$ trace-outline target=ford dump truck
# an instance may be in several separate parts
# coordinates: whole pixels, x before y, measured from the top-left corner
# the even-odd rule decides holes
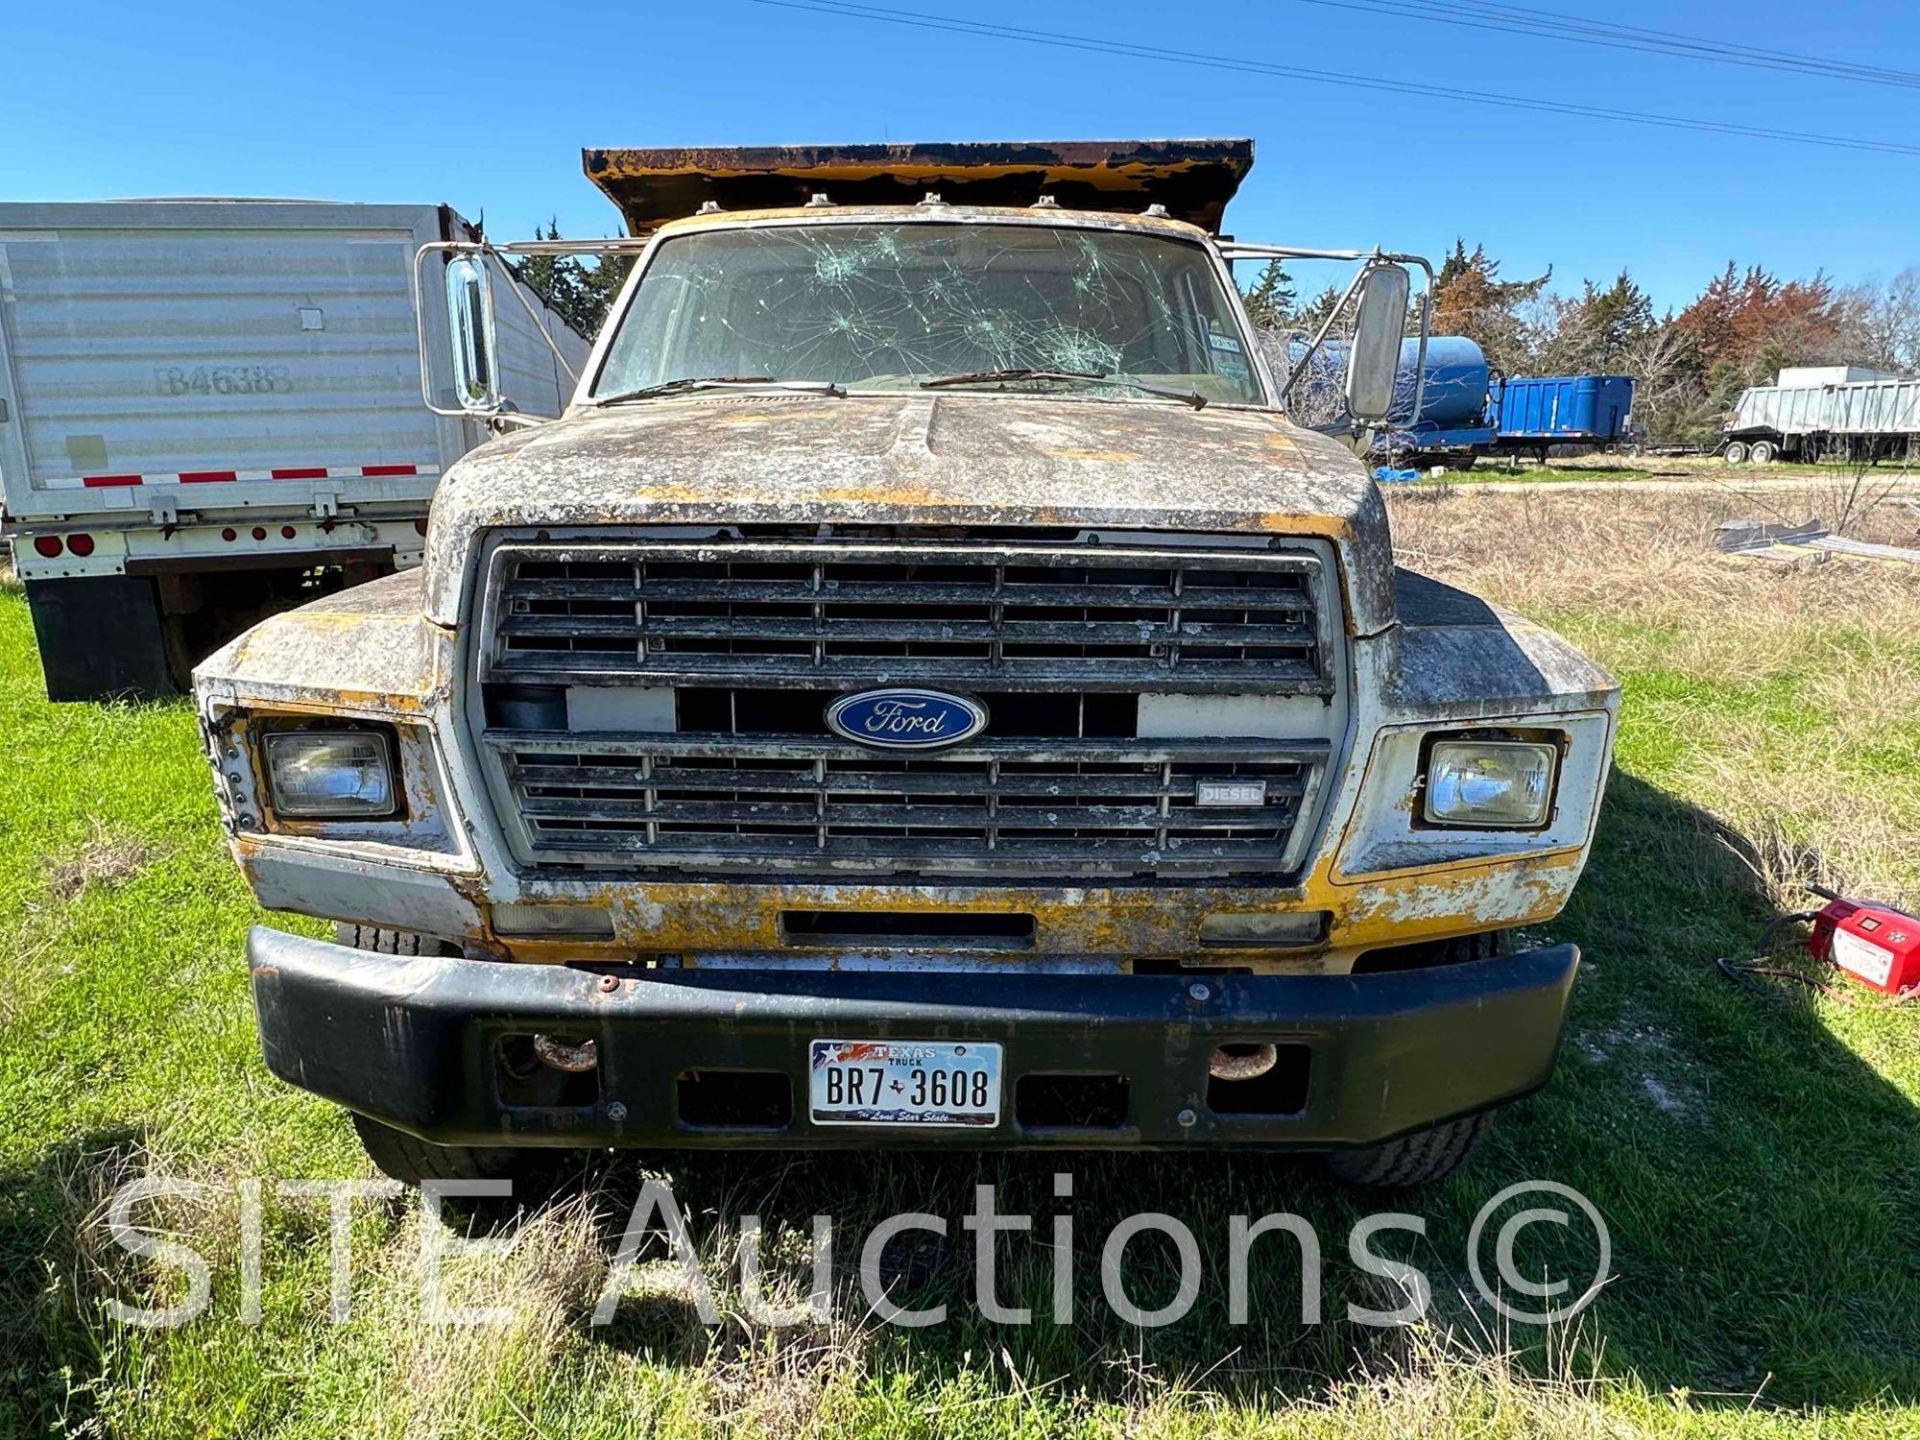
[[[263,1050],[274,1074],[347,1107],[376,1165],[398,1178],[498,1176],[551,1147],[1263,1147],[1324,1152],[1337,1175],[1372,1185],[1431,1181],[1461,1162],[1493,1110],[1548,1080],[1579,956],[1502,940],[1559,912],[1588,855],[1618,704],[1612,680],[1550,632],[1394,564],[1382,496],[1342,439],[1292,423],[1230,278],[1230,259],[1333,254],[1354,262],[1346,387],[1354,427],[1385,416],[1410,305],[1413,257],[1230,244],[1216,229],[1252,151],[1248,141],[587,152],[587,171],[622,208],[638,255],[565,416],[540,426],[498,407],[482,255],[454,255],[448,303],[464,402],[514,428],[451,467],[436,498],[423,565],[264,621],[199,667],[196,699],[235,856],[263,906],[338,922],[334,942],[257,927],[247,947]]]
[[[447,407],[439,417],[422,406],[417,335],[444,325],[443,302],[417,307],[409,273],[420,245],[479,233],[446,206],[197,199],[84,203],[0,203],[0,486],[13,567],[25,584],[49,699],[73,700],[182,694],[193,662],[264,616],[332,589],[419,563],[430,499],[443,469],[487,437],[485,422]],[[519,286],[529,304],[503,303],[498,337],[523,410],[556,415],[588,350],[587,342]]]

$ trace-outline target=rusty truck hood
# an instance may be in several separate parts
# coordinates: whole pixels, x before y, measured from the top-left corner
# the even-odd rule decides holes
[[[497,527],[783,523],[859,525],[1090,526],[1165,531],[1325,536],[1338,547],[1348,582],[1349,624],[1356,633],[1374,633],[1392,622],[1391,553],[1384,504],[1361,463],[1339,443],[1288,424],[1276,414],[1149,402],[927,393],[847,397],[711,391],[581,414],[512,435],[476,450],[450,470],[436,493],[425,561],[428,617],[442,625],[456,624],[470,550],[482,532]]]

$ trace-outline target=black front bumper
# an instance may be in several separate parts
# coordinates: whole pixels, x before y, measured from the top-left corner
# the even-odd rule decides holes
[[[1553,1066],[1579,953],[1569,944],[1453,966],[1367,976],[1098,976],[1026,973],[744,971],[634,969],[617,975],[545,965],[381,955],[256,927],[247,948],[266,1062],[278,1077],[385,1123],[441,1143],[768,1148],[947,1146],[966,1148],[1241,1144],[1329,1148],[1369,1143],[1521,1096],[1545,1084]],[[814,1038],[997,1041],[1004,1046],[1002,1122],[995,1129],[914,1130],[812,1125],[807,1114],[808,1043]],[[1218,1113],[1208,1105],[1208,1061],[1214,1046],[1235,1041],[1276,1042],[1302,1058],[1305,1099],[1286,1114]],[[560,1104],[516,1104],[500,1058],[514,1039],[536,1033],[597,1042],[598,1068]],[[753,1072],[791,1082],[787,1124],[689,1124],[680,1107],[686,1073]],[[1092,1127],[1021,1122],[1022,1079],[1061,1075],[1124,1077],[1124,1118]]]

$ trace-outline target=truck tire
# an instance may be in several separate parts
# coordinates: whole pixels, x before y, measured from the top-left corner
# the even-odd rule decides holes
[[[1486,1111],[1376,1145],[1327,1155],[1324,1162],[1333,1177],[1345,1183],[1372,1188],[1394,1188],[1426,1185],[1442,1179],[1456,1171],[1470,1156],[1493,1117],[1493,1111]]]
[[[433,937],[416,932],[385,929],[348,922],[336,922],[335,935],[337,944],[376,953],[405,956],[455,955],[459,953],[456,948]]]
[[[526,1152],[504,1147],[469,1147],[441,1146],[416,1137],[359,1114],[349,1114],[365,1154],[382,1174],[407,1186],[416,1187],[429,1180],[515,1179],[525,1167]]]
[[[350,1113],[350,1118],[366,1155],[383,1175],[415,1188],[426,1180],[512,1179],[525,1168],[526,1152],[505,1147],[446,1147],[424,1140],[357,1113]],[[336,924],[337,943],[370,952],[401,956],[427,956],[457,953],[452,946],[424,934],[340,922]]]
[[[1770,463],[1774,460],[1776,453],[1776,446],[1771,442],[1763,439],[1754,441],[1749,448],[1749,458],[1752,464],[1761,465]]]
[[[1373,1188],[1411,1187],[1433,1183],[1453,1173],[1469,1158],[1495,1112],[1488,1110],[1375,1145],[1325,1155],[1327,1171],[1344,1183]],[[1511,951],[1512,932],[1498,930],[1421,943],[1383,954],[1375,952],[1381,970],[1465,963],[1486,959]]]
[[[1733,441],[1728,443],[1723,452],[1725,463],[1731,466],[1744,463],[1748,455],[1748,447],[1744,441]]]

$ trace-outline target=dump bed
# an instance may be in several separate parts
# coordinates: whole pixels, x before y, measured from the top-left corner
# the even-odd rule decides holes
[[[133,519],[154,511],[305,513],[326,504],[422,513],[441,470],[486,435],[472,422],[434,417],[422,404],[411,265],[418,245],[469,234],[467,224],[444,207],[200,200],[0,205],[0,477],[10,521],[19,529],[62,516]],[[523,309],[508,298],[499,307],[501,361],[517,390],[556,414],[572,385]],[[588,345],[548,313],[546,327],[578,366]],[[433,292],[422,315],[430,341],[445,327],[444,307]]]
[[[1541,377],[1506,377],[1499,392],[1497,430],[1503,439],[1562,441],[1589,440],[1607,442],[1619,439],[1627,426],[1635,382],[1631,376],[1577,375]]]
[[[1920,377],[1835,384],[1774,385],[1748,388],[1740,397],[1728,432],[1770,431],[1787,436],[1810,434],[1889,436],[1920,434]]]
[[[1137,214],[1158,203],[1171,216],[1217,232],[1226,205],[1253,162],[1252,141],[1243,139],[1127,141],[911,143],[820,146],[632,148],[585,149],[584,172],[622,211],[631,234],[644,235],[667,221],[694,214],[709,203],[727,211],[792,208],[820,196],[838,206],[911,205],[936,192],[947,205],[1028,207],[1048,195],[1062,208]]]

